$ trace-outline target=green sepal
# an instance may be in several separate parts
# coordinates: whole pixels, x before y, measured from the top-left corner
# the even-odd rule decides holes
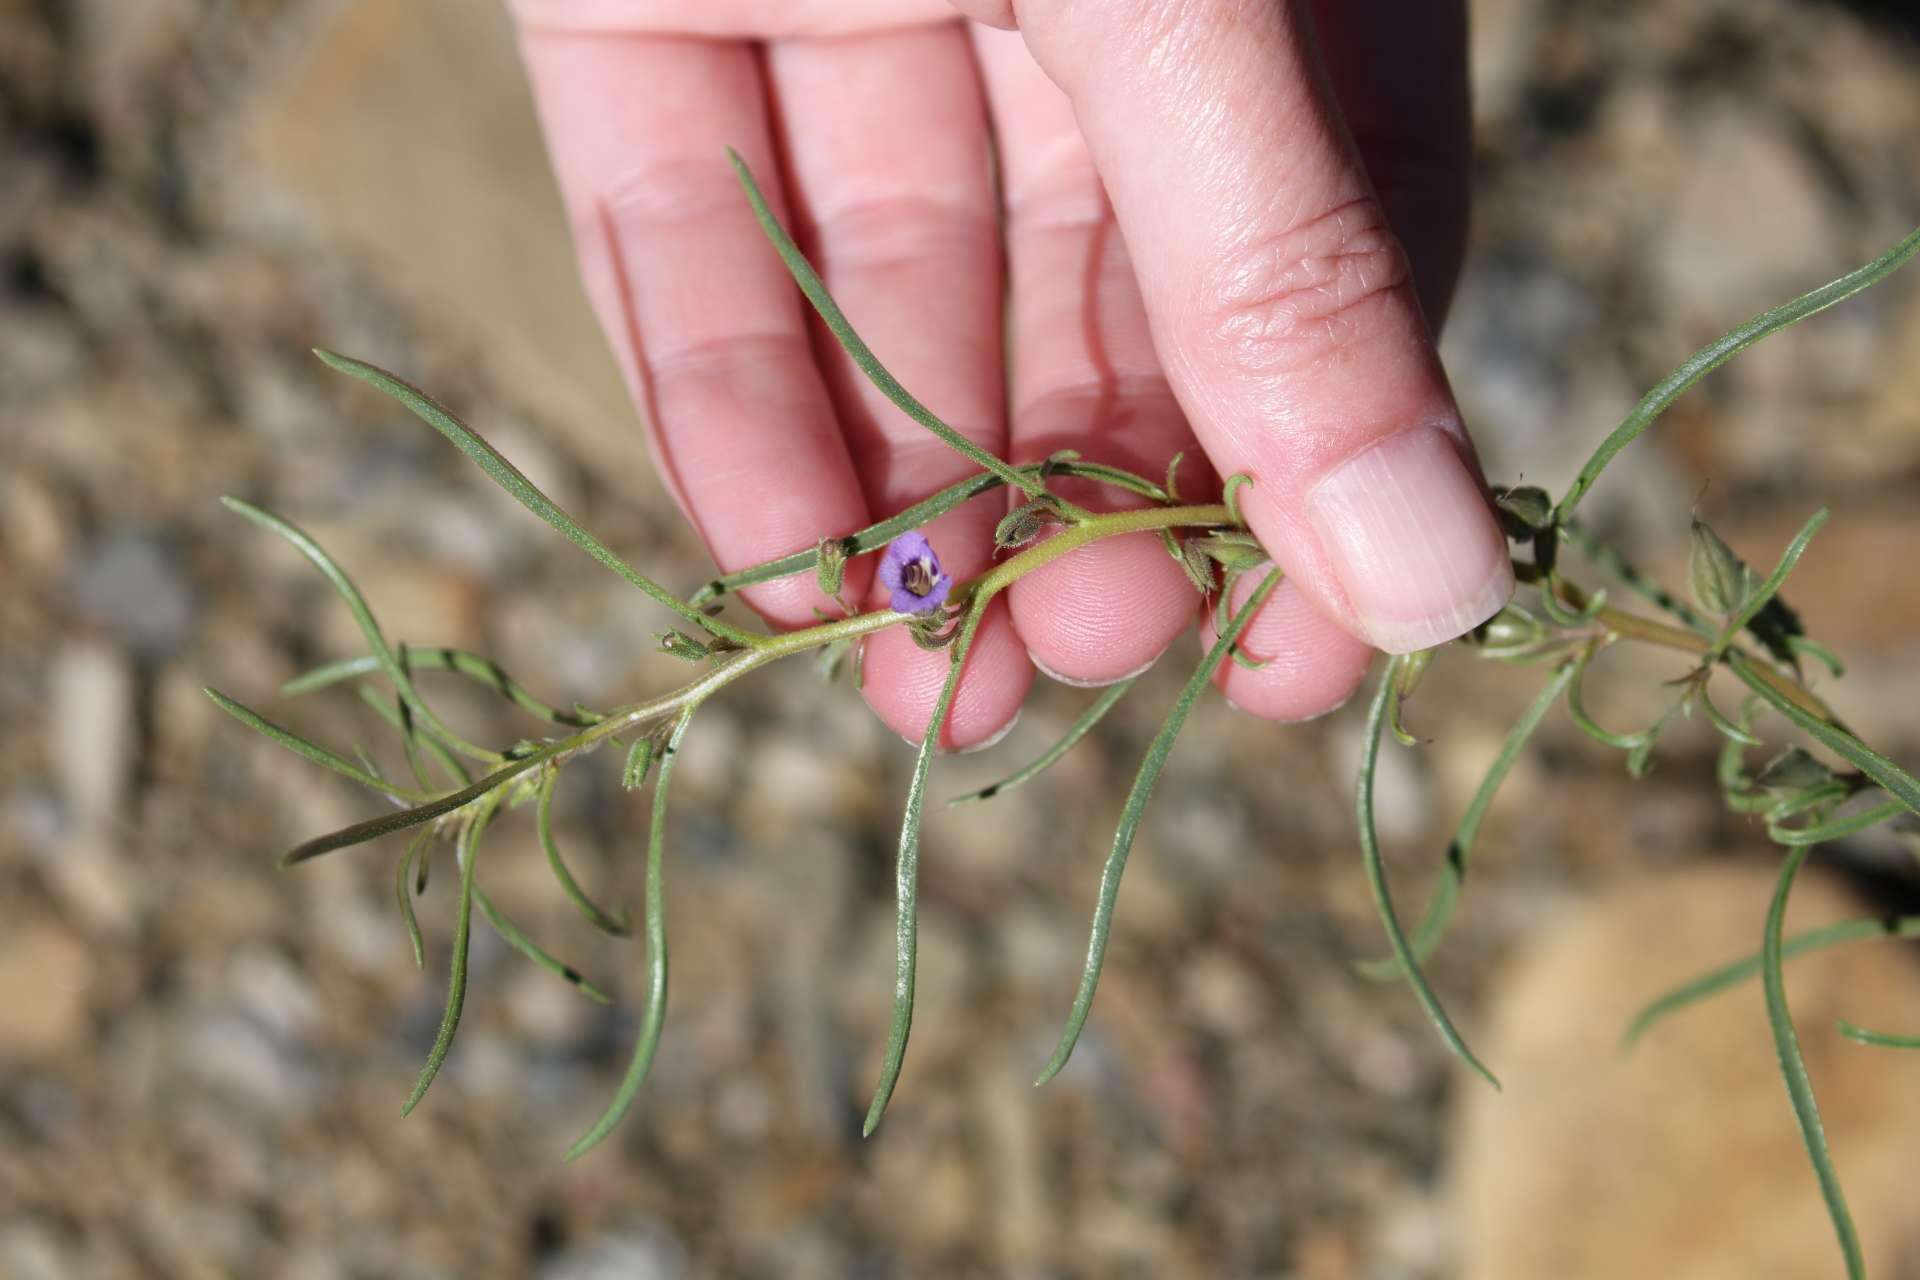
[[[994,541],[997,548],[1008,549],[1023,546],[1033,541],[1047,526],[1059,523],[1062,519],[1058,501],[1050,493],[1016,506],[995,526]]]
[[[670,656],[687,661],[702,661],[712,656],[712,648],[677,630],[670,629],[659,634],[657,638],[660,651]]]
[[[1435,649],[1426,649],[1402,656],[1392,667],[1394,677],[1393,692],[1389,705],[1389,730],[1402,746],[1411,747],[1419,745],[1420,740],[1404,728],[1402,718],[1404,702],[1414,693],[1431,662]]]
[[[846,568],[851,550],[845,538],[821,538],[816,549],[816,578],[820,591],[830,598],[838,599],[843,586]]]
[[[1240,573],[1254,570],[1270,562],[1271,558],[1263,546],[1250,534],[1227,531],[1218,531],[1189,539],[1190,544],[1195,545],[1211,559],[1229,573]]]
[[[1696,518],[1691,522],[1691,548],[1689,562],[1689,585],[1694,601],[1709,612],[1725,616],[1737,612],[1744,605],[1756,581],[1751,570],[1709,526]]]
[[[637,790],[644,784],[654,759],[657,745],[652,734],[645,734],[634,742],[625,760],[622,773],[622,787],[626,790]]]
[[[1217,584],[1212,562],[1204,551],[1198,547],[1192,538],[1180,541],[1180,563],[1190,581],[1204,598],[1214,592]]]
[[[1552,498],[1543,488],[1523,485],[1495,490],[1495,508],[1504,531],[1509,539],[1516,542],[1529,542],[1552,522]]]

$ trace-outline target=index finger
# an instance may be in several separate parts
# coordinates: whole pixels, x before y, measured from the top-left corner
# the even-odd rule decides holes
[[[848,533],[868,523],[867,508],[812,352],[797,292],[763,238],[724,154],[731,144],[764,179],[771,200],[780,200],[761,71],[747,44],[649,35],[573,34],[529,28],[521,42],[559,184],[572,221],[586,289],[649,428],[649,443],[669,488],[725,573],[813,546],[821,537]],[[745,589],[745,600],[775,625],[807,625],[830,602],[804,574]],[[870,567],[856,560],[845,590],[859,597]]]

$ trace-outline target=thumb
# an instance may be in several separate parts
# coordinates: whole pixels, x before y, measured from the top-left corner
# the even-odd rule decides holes
[[[1017,22],[1035,59],[1069,96],[1133,257],[1156,346],[1173,388],[1220,475],[1250,474],[1240,505],[1256,534],[1310,601],[1353,634],[1390,653],[1426,648],[1452,638],[1495,613],[1514,589],[1506,543],[1489,509],[1475,460],[1416,297],[1405,251],[1394,235],[1341,117],[1319,59],[1306,0],[1019,0]],[[963,2],[976,18],[1004,25],[1016,16],[1010,3]]]

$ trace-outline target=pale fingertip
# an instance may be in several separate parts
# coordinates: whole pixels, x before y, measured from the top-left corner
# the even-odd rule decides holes
[[[1290,724],[1314,719],[1338,709],[1356,693],[1375,651],[1319,612],[1291,581],[1281,583],[1243,633],[1239,648],[1246,657],[1261,665],[1252,669],[1228,659],[1216,674],[1214,681],[1232,707],[1264,719]],[[1256,587],[1260,574],[1246,574],[1236,583],[1231,605],[1240,608]],[[1201,633],[1206,646],[1212,646],[1215,634],[1210,618]]]
[[[1188,626],[1199,598],[1192,584],[1153,534],[1116,537],[1079,550],[1019,580],[1008,591],[1013,622],[1034,664],[1059,682],[1085,687],[1115,683],[1151,665]]]
[[[939,745],[941,751],[960,752],[990,744],[1012,724],[1031,687],[1035,672],[1001,602],[995,601],[976,634]],[[876,633],[867,640],[863,660],[863,696],[887,726],[913,745],[921,742],[951,665],[952,649],[921,650],[902,627]]]

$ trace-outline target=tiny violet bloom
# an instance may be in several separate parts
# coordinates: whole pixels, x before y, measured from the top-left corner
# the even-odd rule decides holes
[[[938,557],[925,537],[917,532],[909,531],[895,538],[884,553],[878,571],[880,581],[891,593],[891,606],[897,613],[929,614],[945,603],[952,586],[952,578],[942,570]]]

